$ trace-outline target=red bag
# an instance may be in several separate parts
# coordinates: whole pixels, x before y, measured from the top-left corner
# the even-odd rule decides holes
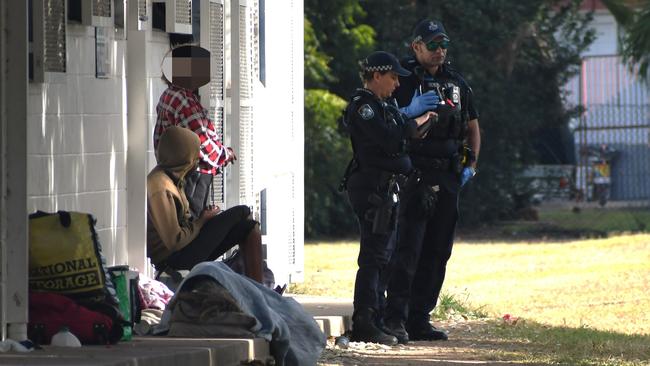
[[[28,335],[31,340],[38,344],[49,344],[53,335],[57,333],[62,327],[67,326],[71,332],[79,339],[82,344],[114,344],[122,337],[122,324],[118,319],[98,311],[93,311],[79,305],[66,296],[53,293],[29,292],[29,314]]]

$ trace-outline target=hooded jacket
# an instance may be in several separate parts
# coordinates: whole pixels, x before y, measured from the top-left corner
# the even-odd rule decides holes
[[[198,136],[189,129],[174,126],[167,129],[160,139],[156,153],[158,164],[147,176],[148,221],[147,232],[147,253],[154,264],[159,264],[165,260],[173,253],[182,249],[195,239],[201,229],[200,221],[192,221],[189,209],[189,203],[184,193],[183,184],[186,174],[196,167],[199,157],[200,141]]]

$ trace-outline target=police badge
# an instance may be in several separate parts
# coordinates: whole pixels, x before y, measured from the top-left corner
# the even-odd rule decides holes
[[[358,110],[359,115],[365,120],[368,120],[374,117],[374,112],[372,108],[367,104],[363,104]]]

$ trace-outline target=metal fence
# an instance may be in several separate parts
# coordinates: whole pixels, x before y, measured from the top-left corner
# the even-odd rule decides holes
[[[581,105],[586,109],[582,116],[573,122],[577,166],[576,171],[576,188],[581,191],[586,199],[593,199],[593,184],[599,168],[594,168],[594,151],[606,148],[610,151],[612,156],[606,169],[611,179],[611,200],[650,200],[650,87],[639,80],[635,72],[631,72],[623,63],[619,56],[598,56],[585,58],[582,63],[580,75],[573,79],[568,86],[568,102],[573,105]]]

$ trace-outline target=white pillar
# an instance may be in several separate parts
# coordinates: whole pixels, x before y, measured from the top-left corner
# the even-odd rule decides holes
[[[28,316],[28,236],[26,177],[27,171],[27,149],[28,49],[28,31],[27,2],[17,1],[1,1],[0,6],[0,135],[0,268],[1,291],[0,296],[2,330],[2,339],[9,337],[20,341],[26,339]]]
[[[240,60],[240,34],[241,30],[239,25],[240,21],[240,3],[246,4],[246,0],[230,0],[230,7],[230,80],[231,80],[229,93],[230,99],[230,109],[226,123],[230,145],[234,148],[237,153],[241,155],[241,148],[240,144],[241,138],[240,133],[239,122],[241,118],[241,102],[240,93],[241,89]],[[247,203],[240,200],[240,190],[243,188],[240,186],[241,164],[229,170],[227,177],[226,203],[231,206]]]
[[[147,95],[147,58],[149,51],[147,39],[147,30],[142,27],[137,15],[138,1],[128,1],[127,32],[126,68],[127,90],[127,228],[128,264],[144,273],[148,271],[146,252],[146,178],[148,173],[147,160],[147,148],[150,137],[148,136]],[[147,13],[151,15],[150,8]]]

